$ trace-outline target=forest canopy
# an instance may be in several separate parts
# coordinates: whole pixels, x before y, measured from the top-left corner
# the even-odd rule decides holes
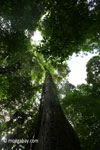
[[[45,73],[45,66],[49,71],[58,88],[58,93],[60,98],[60,102],[67,118],[74,128],[78,135],[80,140],[82,149],[85,150],[93,150],[100,149],[100,120],[99,116],[100,112],[99,107],[100,103],[100,2],[93,0],[46,0],[13,0],[1,0],[0,3],[0,124],[0,136],[1,138],[0,149],[16,149],[18,148],[25,149],[26,144],[17,144],[9,143],[5,144],[2,140],[4,138],[11,139],[15,139],[30,138],[34,135],[36,123],[37,118],[41,99]],[[69,83],[67,79],[70,69],[67,64],[68,59],[74,52],[79,53],[80,51],[87,52],[93,52],[94,48],[99,52],[98,56],[96,56],[90,59],[87,64],[87,84],[83,84],[76,87]],[[39,30],[41,33],[43,38],[39,45],[31,44],[31,38],[36,30]],[[64,95],[64,98],[61,96]]]

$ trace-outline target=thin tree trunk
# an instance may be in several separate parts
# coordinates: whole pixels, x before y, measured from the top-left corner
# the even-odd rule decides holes
[[[39,133],[38,137],[39,143],[34,145],[35,146],[34,150],[80,150],[80,144],[77,136],[75,132],[69,123],[66,119],[60,105],[58,100],[56,87],[49,72],[47,71],[46,70],[46,75],[44,89],[44,94],[42,110],[41,120]]]

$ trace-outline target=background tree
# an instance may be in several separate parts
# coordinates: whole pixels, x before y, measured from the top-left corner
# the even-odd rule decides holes
[[[99,90],[100,86],[98,85],[99,83],[99,71],[100,67],[99,66],[100,62],[100,57],[98,56],[94,56],[88,61],[87,66],[87,79],[88,83],[90,83],[93,85],[87,84],[83,84],[76,86],[78,87],[73,90],[70,90],[69,94],[68,95],[66,91],[66,95],[62,101],[61,100],[62,107],[66,115],[66,116],[76,131],[80,139],[81,145],[83,150],[92,150],[99,149],[100,147],[100,143],[99,139],[100,139],[99,135],[100,131],[100,125],[99,127],[100,122],[99,115],[100,111],[99,107],[100,103],[100,92]]]
[[[99,109],[100,105],[100,97],[93,98],[93,96],[88,95],[84,95],[78,90],[77,92],[76,90],[72,93],[71,93],[64,98],[61,103],[62,105],[62,107],[67,118],[71,124],[74,128],[79,137],[81,144],[82,149],[85,150],[92,150],[99,149],[100,147],[100,140],[99,142],[100,136],[99,137],[100,129],[100,121],[99,117],[100,111]]]
[[[98,95],[100,92],[100,56],[95,56],[89,60],[89,63],[88,61],[86,68],[87,66],[87,81],[89,85],[90,83],[93,87],[94,95]]]

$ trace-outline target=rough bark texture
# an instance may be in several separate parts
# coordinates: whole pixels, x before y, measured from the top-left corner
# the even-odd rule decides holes
[[[80,144],[78,138],[73,129],[69,123],[66,119],[59,103],[57,95],[57,91],[54,83],[53,82],[52,78],[49,72],[47,70],[46,74],[44,90],[44,93],[43,102],[41,119],[39,133],[37,138],[39,139],[39,143],[37,144],[35,144],[34,150],[80,150]]]

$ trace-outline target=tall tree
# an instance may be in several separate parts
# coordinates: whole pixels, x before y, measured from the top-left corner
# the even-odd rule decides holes
[[[34,51],[37,51],[45,56],[46,60],[51,63],[57,65],[57,63],[61,65],[60,61],[64,61],[70,54],[71,56],[73,52],[77,52],[84,48],[84,50],[90,51],[89,47],[93,49],[95,47],[99,47],[100,32],[99,28],[100,26],[100,6],[99,2],[83,0],[72,0],[68,1],[64,0],[63,1],[55,0],[45,0],[41,1],[33,0],[13,0],[4,0],[6,1],[1,0],[0,3],[0,83],[1,87],[0,92],[0,112],[1,110],[0,119],[1,117],[0,131],[1,137],[12,138],[14,139],[19,138],[28,138],[33,137],[34,133],[34,125],[35,117],[38,111],[38,105],[34,108],[35,102],[34,104],[35,98],[37,101],[37,93],[40,93],[41,89],[41,85],[40,85],[43,76],[41,67],[37,59],[34,54]],[[48,89],[53,96],[52,97],[49,93],[44,95],[43,108],[42,107],[43,112],[41,114],[43,118],[41,124],[40,132],[39,137],[41,142],[41,137],[43,126],[43,121],[46,120],[45,127],[46,128],[48,122],[46,112],[49,111],[52,113],[49,116],[50,125],[47,130],[53,126],[51,122],[51,118],[52,118],[57,129],[53,128],[54,132],[58,142],[58,135],[60,139],[61,130],[65,132],[64,137],[67,136],[67,131],[66,127],[62,128],[59,123],[60,119],[64,117],[58,102],[52,101],[55,96],[52,88],[50,89],[54,84],[50,81],[50,87],[47,86],[47,82],[45,80],[45,89]],[[32,49],[30,42],[30,37],[31,33],[35,31],[39,24],[39,20],[44,12],[46,14],[40,23],[40,28],[44,37],[42,42],[37,49]],[[22,144],[18,145],[18,143],[14,144],[9,143],[0,147],[6,149],[19,149],[21,145],[24,148],[27,144]],[[65,119],[62,119],[62,125],[66,124],[71,133],[70,125],[66,123]],[[51,140],[52,132],[48,131],[50,135],[48,136],[50,140],[47,141],[47,145]],[[72,137],[70,136],[74,134],[73,132],[68,138],[70,142],[73,141]],[[48,94],[50,95],[53,99],[50,101]],[[47,131],[43,136],[47,138]],[[46,143],[42,142],[39,146]],[[58,134],[57,133],[58,128],[59,130]],[[64,77],[66,70],[63,75]],[[8,116],[9,120],[6,119]],[[63,148],[60,146],[61,150]],[[56,119],[54,116],[55,113]],[[51,107],[53,104],[53,108]],[[55,107],[55,111],[53,111]]]
[[[35,147],[35,148],[32,149],[36,150],[57,150],[67,150],[65,149],[74,150],[80,150],[80,146],[79,141],[76,134],[75,133],[73,129],[66,119],[59,103],[58,99],[57,90],[55,85],[52,79],[52,77],[48,71],[46,71],[46,75],[45,79],[43,95],[43,102],[41,103],[42,107],[40,110],[40,112],[42,108],[42,111],[40,125],[39,133],[37,137],[39,141],[38,145],[37,143]]]

